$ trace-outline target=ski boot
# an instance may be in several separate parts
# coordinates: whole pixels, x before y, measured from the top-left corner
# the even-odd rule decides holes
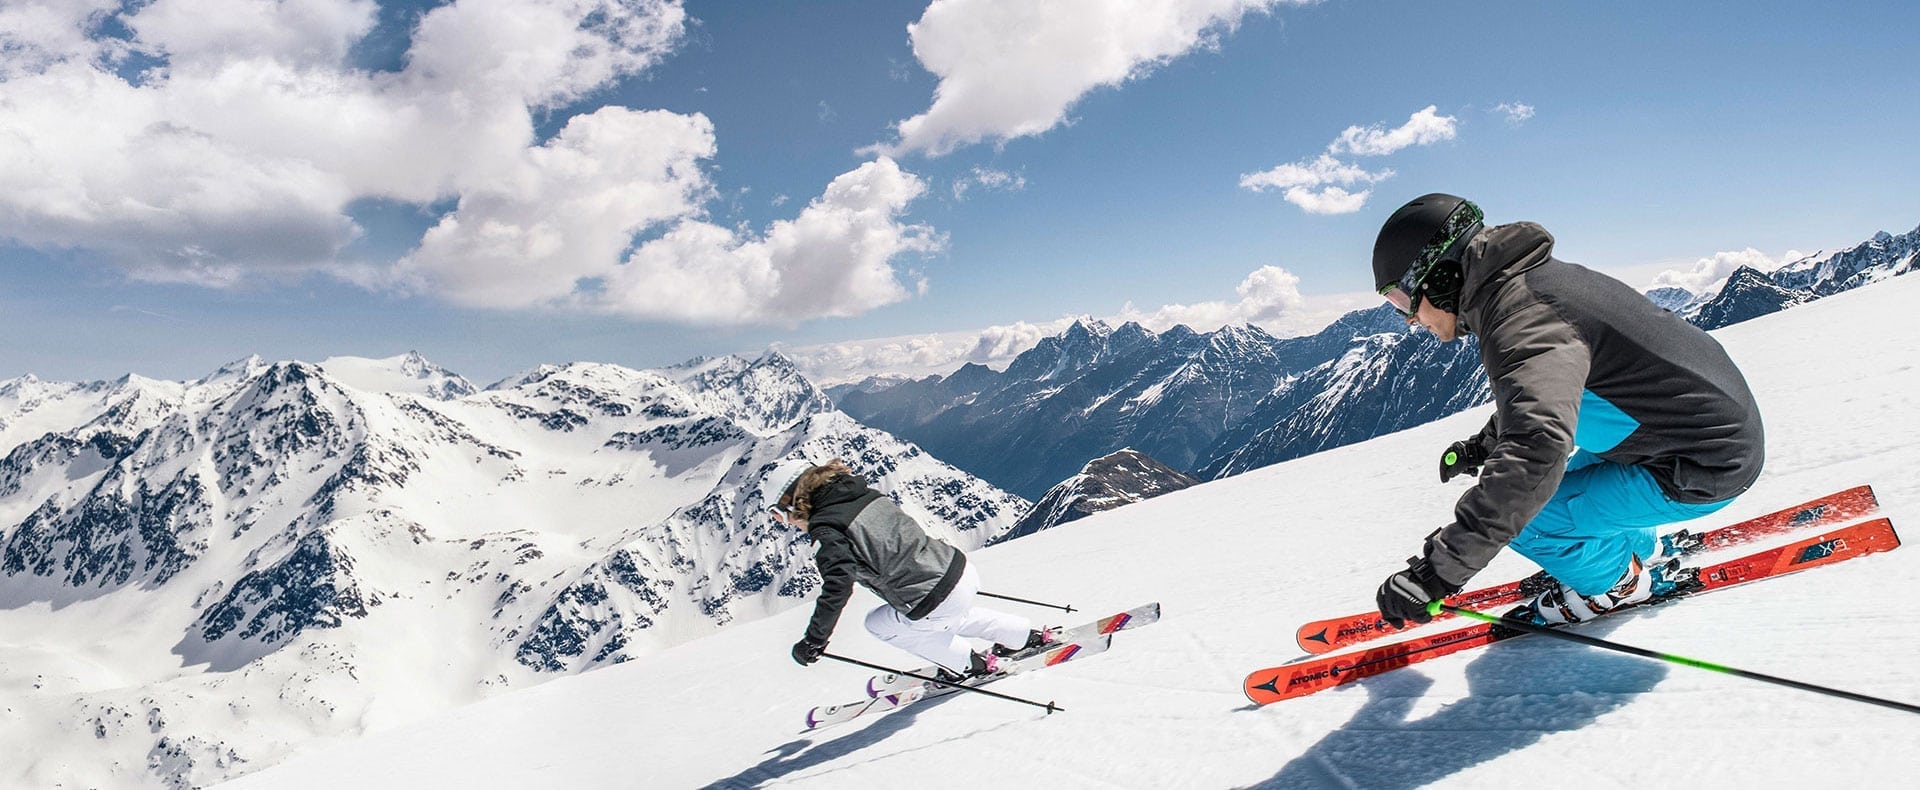
[[[1644,603],[1655,598],[1677,594],[1685,583],[1697,584],[1689,572],[1694,569],[1682,569],[1677,558],[1655,565],[1644,564],[1638,556],[1633,556],[1624,574],[1616,585],[1604,592],[1593,596],[1583,596],[1569,586],[1556,581],[1543,590],[1531,601],[1507,613],[1505,617],[1541,625],[1555,626],[1586,621],[1617,608]]]
[[[1024,644],[1016,648],[1011,648],[996,644],[992,646],[991,653],[998,658],[1023,658],[1059,644],[1058,628],[1049,627],[1029,631],[1028,638]]]

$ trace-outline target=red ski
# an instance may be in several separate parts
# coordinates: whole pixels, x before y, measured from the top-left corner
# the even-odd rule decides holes
[[[1849,522],[1878,512],[1878,502],[1870,487],[1862,485],[1786,509],[1701,533],[1677,532],[1662,539],[1682,556],[1727,548],[1772,536]],[[1323,654],[1398,632],[1374,611],[1310,622],[1297,629],[1296,642],[1309,654]],[[1463,592],[1445,599],[1452,606],[1482,611],[1523,602],[1541,590],[1528,579]],[[1435,619],[1444,619],[1454,615],[1442,613]]]
[[[1488,623],[1477,623],[1434,635],[1418,637],[1353,653],[1317,658],[1254,672],[1245,679],[1243,689],[1250,700],[1261,705],[1306,695],[1442,656],[1523,635],[1521,631]],[[1695,586],[1642,605],[1658,604],[1720,589],[1897,548],[1901,543],[1889,519],[1882,518],[1843,527],[1788,544],[1701,568]]]

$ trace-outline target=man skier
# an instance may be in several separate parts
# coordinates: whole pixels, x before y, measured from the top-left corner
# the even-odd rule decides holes
[[[1576,622],[1624,604],[1643,602],[1670,584],[1660,576],[1658,526],[1715,512],[1749,487],[1761,472],[1764,452],[1761,418],[1743,376],[1716,340],[1613,278],[1551,257],[1552,238],[1541,226],[1523,222],[1486,228],[1479,207],[1459,197],[1431,193],[1406,204],[1386,220],[1372,253],[1376,290],[1397,309],[1445,343],[1475,333],[1496,404],[1492,418],[1477,435],[1448,446],[1439,464],[1442,483],[1463,472],[1480,478],[1456,503],[1452,521],[1427,536],[1422,552],[1378,587],[1377,605],[1387,623],[1429,622],[1428,603],[1458,591],[1506,545],[1534,562],[1559,582],[1510,614],[1543,625]]]
[[[792,658],[804,666],[819,660],[857,581],[886,602],[866,615],[865,626],[872,635],[939,666],[941,679],[952,682],[998,673],[1003,657],[1054,643],[1054,631],[1032,629],[1028,619],[973,605],[980,586],[976,571],[961,551],[931,536],[887,496],[871,489],[839,459],[822,465],[799,459],[780,462],[762,481],[761,501],[777,523],[803,529],[817,545],[815,561],[824,583],[805,636],[791,648]],[[997,644],[989,652],[974,652],[966,638],[990,639]]]

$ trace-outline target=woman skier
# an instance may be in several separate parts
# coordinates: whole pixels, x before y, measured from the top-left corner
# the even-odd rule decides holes
[[[886,602],[867,614],[864,625],[873,636],[941,667],[941,679],[956,682],[998,673],[1004,656],[1050,644],[1053,631],[1032,629],[1029,619],[974,605],[979,588],[978,575],[961,551],[931,536],[888,497],[872,489],[838,458],[823,465],[797,458],[781,462],[762,480],[761,499],[777,523],[803,530],[816,544],[815,561],[824,583],[806,634],[792,646],[792,658],[803,666],[819,660],[857,581]],[[967,638],[991,639],[995,646],[986,652],[974,652]]]

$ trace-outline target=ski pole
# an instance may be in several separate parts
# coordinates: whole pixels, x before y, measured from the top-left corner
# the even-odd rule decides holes
[[[829,652],[822,652],[823,656],[854,665],[951,687],[959,690],[971,692],[1042,708],[1046,710],[1049,715],[1053,712],[1066,710],[1050,701],[1042,703],[961,684],[945,681],[938,678],[920,675],[834,654]]]
[[[1836,697],[1890,708],[1912,713],[1920,713],[1920,706],[1740,669],[1689,658],[1667,654],[1571,632],[1461,608],[1436,601],[1429,605],[1429,612],[1436,613],[1441,611],[1533,634],[1538,634],[1620,652],[1703,669]]]
[[[985,592],[977,592],[980,596],[1023,603],[1050,608],[1061,609],[1069,613],[1077,611],[1069,605],[1064,606],[991,593]]]

